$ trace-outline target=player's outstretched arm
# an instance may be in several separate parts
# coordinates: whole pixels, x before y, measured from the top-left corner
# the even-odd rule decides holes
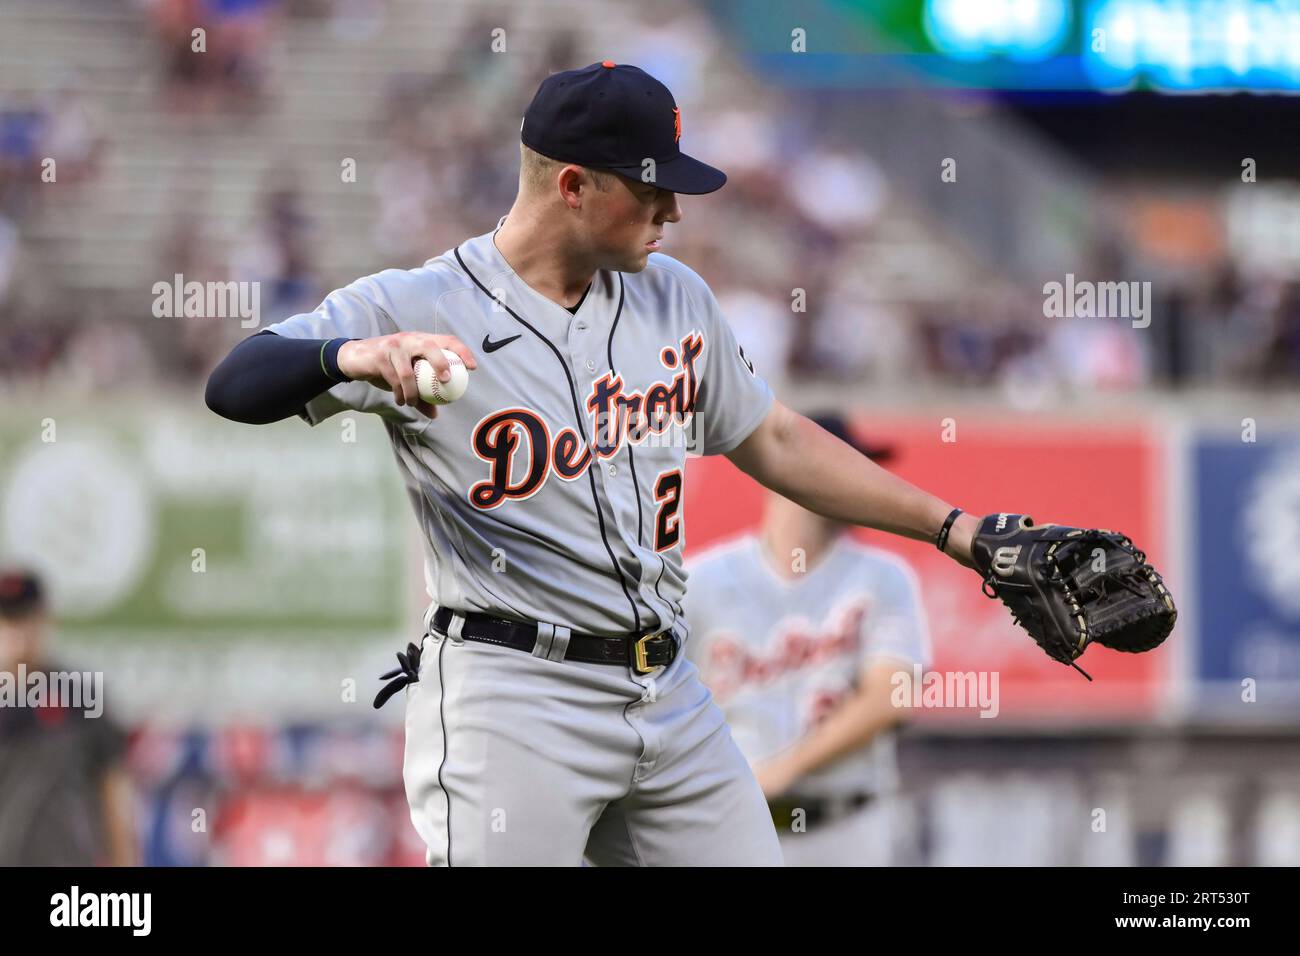
[[[251,424],[266,424],[295,415],[311,400],[341,382],[364,381],[393,392],[397,405],[410,404],[430,417],[436,417],[436,409],[419,398],[412,364],[418,358],[426,358],[445,382],[448,371],[442,348],[457,352],[470,370],[477,367],[472,352],[453,336],[418,333],[402,333],[363,339],[336,338],[325,340],[289,338],[265,330],[239,343],[210,375],[205,396],[208,407],[225,418]]]
[[[727,456],[734,464],[766,487],[823,516],[932,543],[954,507],[882,468],[805,417],[774,400],[771,410],[757,428]],[[945,553],[971,567],[971,542],[980,520],[963,513],[951,527]]]
[[[240,342],[209,376],[205,396],[208,407],[222,417],[249,424],[265,424],[293,416],[311,400],[334,385],[347,380],[338,369],[336,358],[340,346],[348,340],[341,338],[326,340],[292,339],[264,330]]]

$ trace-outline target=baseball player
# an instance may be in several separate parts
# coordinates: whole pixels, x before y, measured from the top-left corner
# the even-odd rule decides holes
[[[777,494],[769,493],[760,530],[717,545],[688,563],[690,586],[686,605],[691,634],[687,648],[767,796],[787,865],[888,865],[892,860],[890,819],[899,779],[892,730],[907,714],[892,704],[894,690],[930,662],[929,638],[915,575],[900,558],[852,539],[844,522],[824,518]],[[841,417],[827,413],[811,420],[876,462],[891,452],[857,441]]]
[[[683,219],[678,196],[710,193],[725,184],[724,173],[680,151],[684,120],[667,87],[636,67],[607,61],[546,78],[522,117],[520,192],[497,226],[412,270],[386,270],[333,292],[312,312],[290,317],[239,343],[209,377],[207,404],[227,418],[256,424],[298,415],[315,425],[344,410],[375,413],[383,420],[424,538],[429,607],[427,634],[405,654],[393,687],[406,687],[405,783],[414,825],[427,845],[429,864],[579,864],[584,854],[597,865],[779,865],[782,852],[763,793],[693,664],[685,658],[683,470],[688,434],[703,454],[723,454],[764,486],[827,518],[931,541],[968,564],[977,520],[880,468],[843,442],[778,402],[740,349],[708,286],[693,270],[658,251],[668,226]],[[449,381],[446,348],[470,369],[468,390],[457,401],[434,408],[418,395],[413,362],[424,357]]]

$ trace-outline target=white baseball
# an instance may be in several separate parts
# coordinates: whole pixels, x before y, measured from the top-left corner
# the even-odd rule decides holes
[[[440,381],[433,365],[424,358],[417,359],[413,365],[420,397],[426,402],[436,405],[444,405],[455,401],[461,397],[467,389],[469,376],[463,361],[457,353],[443,348],[442,353],[448,364],[451,376],[447,382]]]

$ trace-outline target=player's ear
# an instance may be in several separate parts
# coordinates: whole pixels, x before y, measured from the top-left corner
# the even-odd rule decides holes
[[[580,166],[569,164],[561,168],[557,175],[556,184],[561,197],[570,208],[577,209],[581,207],[583,198],[583,190],[594,191],[595,184],[588,171]]]

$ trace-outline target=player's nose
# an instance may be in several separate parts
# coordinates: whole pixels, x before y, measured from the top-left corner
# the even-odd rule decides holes
[[[682,213],[676,193],[665,191],[661,199],[660,213],[657,221],[676,223],[682,219]]]

